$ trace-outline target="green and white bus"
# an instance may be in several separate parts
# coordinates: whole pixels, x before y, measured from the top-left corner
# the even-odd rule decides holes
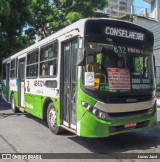
[[[46,120],[51,131],[55,134],[59,134],[62,130],[66,129],[80,136],[87,137],[106,137],[117,134],[154,127],[157,121],[155,90],[154,57],[153,56],[153,34],[144,28],[129,22],[119,20],[100,18],[89,18],[80,20],[72,24],[50,36],[19,52],[4,60],[3,63],[3,72],[2,95],[3,99],[10,103],[12,109],[15,113],[19,111],[25,112]]]

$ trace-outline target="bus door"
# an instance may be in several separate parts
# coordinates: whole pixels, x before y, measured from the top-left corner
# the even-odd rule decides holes
[[[76,63],[77,59],[77,48],[78,44],[77,43],[77,39],[63,44],[62,49],[62,54],[63,52],[62,59],[62,72],[63,76],[61,76],[63,81],[62,87],[61,85],[62,94],[61,99],[62,117],[63,125],[73,129],[76,129],[76,87],[77,69]]]
[[[6,68],[6,98],[8,102],[10,99],[10,95],[9,97],[10,92],[9,94],[10,90],[10,63],[7,63]]]
[[[25,58],[24,57],[19,59],[19,63],[18,66],[19,64],[18,69],[18,100],[19,106],[24,107],[25,107],[25,102],[24,98],[25,90],[25,81],[24,83],[25,79],[24,80],[25,76]]]

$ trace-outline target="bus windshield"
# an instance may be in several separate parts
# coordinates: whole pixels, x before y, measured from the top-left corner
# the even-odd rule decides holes
[[[87,42],[85,47],[86,57],[86,63],[84,67],[83,73],[83,83],[85,88],[92,90],[96,90],[112,92],[120,92],[136,90],[146,90],[155,89],[154,84],[153,59],[150,51],[144,50],[140,50],[140,48],[135,48],[127,46],[113,44],[109,43],[107,44],[103,43],[99,43]]]

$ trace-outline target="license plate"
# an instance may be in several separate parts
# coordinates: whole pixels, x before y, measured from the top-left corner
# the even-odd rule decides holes
[[[128,128],[136,127],[137,123],[134,122],[130,123],[125,124],[125,126],[123,127]]]

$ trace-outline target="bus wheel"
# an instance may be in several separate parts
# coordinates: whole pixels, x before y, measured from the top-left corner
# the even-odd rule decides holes
[[[62,131],[62,127],[61,129],[58,125],[57,127],[56,118],[56,113],[53,103],[51,103],[48,105],[47,114],[47,122],[48,126],[50,129],[52,133],[56,134],[60,134]]]
[[[12,94],[11,97],[11,108],[14,113],[17,113],[18,111],[17,107],[16,109],[16,104],[14,94]]]

